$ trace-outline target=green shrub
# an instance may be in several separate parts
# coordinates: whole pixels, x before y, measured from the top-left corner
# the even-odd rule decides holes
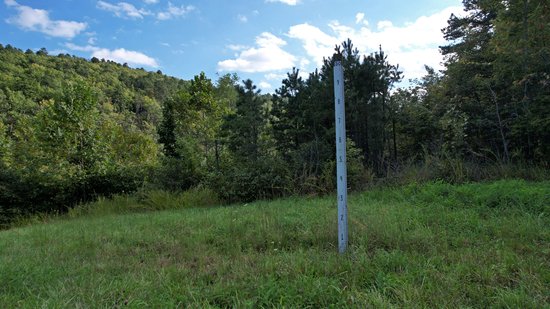
[[[347,181],[348,187],[353,191],[360,191],[370,186],[374,181],[375,176],[374,172],[363,164],[364,158],[360,150],[351,139],[348,138],[346,146],[347,168]],[[324,163],[321,174],[319,178],[319,185],[320,193],[325,193],[334,192],[336,189],[336,162],[334,160]]]
[[[176,209],[200,207],[207,207],[220,205],[220,201],[216,193],[210,189],[202,187],[197,187],[181,192],[173,192],[162,190],[151,190],[140,193],[140,203],[148,210],[161,210]]]
[[[199,167],[197,162],[187,157],[180,158],[172,157],[163,158],[161,166],[154,173],[152,183],[153,186],[159,189],[173,191],[185,190],[197,185],[202,178],[202,172]]]
[[[289,191],[288,184],[288,172],[283,162],[275,158],[267,158],[251,162],[241,162],[225,168],[220,171],[209,175],[207,182],[207,186],[211,188],[226,202],[248,202],[260,199],[269,199],[282,196]]]
[[[184,208],[199,207],[205,207],[216,206],[222,204],[218,196],[214,190],[208,188],[200,187],[195,187],[181,193],[180,198],[182,204]]]
[[[144,205],[140,204],[135,196],[123,195],[115,195],[110,198],[100,197],[94,202],[79,205],[73,208],[69,209],[68,214],[69,217],[78,217],[87,215],[96,216],[101,216],[113,214],[123,214],[143,211],[147,210]]]
[[[113,214],[123,214],[139,212],[164,210],[188,208],[218,206],[220,203],[216,193],[207,188],[197,187],[179,193],[156,189],[139,191],[136,195],[115,195],[110,198],[100,197],[95,201],[90,203],[80,205],[68,210],[68,217],[76,217],[88,215],[95,216],[101,216]]]

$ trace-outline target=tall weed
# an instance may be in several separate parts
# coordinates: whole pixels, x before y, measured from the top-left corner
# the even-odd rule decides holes
[[[149,190],[139,192],[135,195],[130,196],[126,195],[116,195],[111,198],[106,198],[102,197],[94,202],[78,206],[69,210],[68,217],[76,217],[88,215],[95,216],[101,216],[113,214],[123,214],[139,212],[165,210],[198,207],[207,207],[219,205],[220,201],[215,192],[206,188],[193,188],[180,193],[176,193],[162,190]]]

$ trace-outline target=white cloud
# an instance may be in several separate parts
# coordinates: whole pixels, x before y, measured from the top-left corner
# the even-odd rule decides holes
[[[93,52],[91,56],[101,59],[106,59],[121,63],[126,63],[137,66],[142,65],[154,68],[160,67],[159,66],[155,59],[148,56],[140,52],[133,51],[127,50],[123,48],[112,50],[102,48]]]
[[[236,59],[231,59],[218,62],[218,70],[223,71],[262,72],[290,69],[295,65],[296,57],[282,49],[287,43],[280,38],[268,32],[264,32],[256,38],[256,43],[257,47],[242,50]]]
[[[240,13],[237,17],[237,18],[240,22],[244,23],[248,22],[248,18],[244,15],[240,15]]]
[[[160,12],[158,13],[157,14],[157,19],[162,20],[167,20],[171,18],[171,15],[169,13],[165,12]]]
[[[55,49],[53,50],[49,50],[48,53],[49,55],[53,55],[66,54],[68,53],[68,51],[64,49]]]
[[[152,14],[148,11],[143,9],[138,9],[133,5],[129,3],[125,2],[120,2],[116,4],[112,4],[104,1],[97,1],[97,8],[114,13],[118,17],[138,18],[141,19],[145,16]]]
[[[111,60],[120,63],[127,63],[134,66],[146,66],[154,68],[160,67],[155,59],[144,54],[140,52],[128,50],[121,48],[116,49],[112,50],[91,45],[81,46],[71,43],[66,43],[65,46],[70,49],[75,51],[88,52],[92,53],[90,57],[95,57],[101,59]]]
[[[287,73],[272,73],[274,72],[266,74],[262,77],[265,78],[259,84],[260,88],[266,92],[272,91],[274,88],[272,84],[273,83],[278,84],[280,85],[284,79],[287,79],[288,77]],[[305,80],[309,77],[309,72],[304,69],[299,69],[299,71],[298,76]]]
[[[117,4],[113,4],[101,0],[97,2],[97,7],[103,10],[109,11],[113,13],[118,17],[132,18],[136,19],[137,18],[141,19],[145,16],[155,16],[159,20],[167,20],[183,16],[196,9],[191,5],[184,6],[186,5],[177,6],[169,2],[167,7],[163,10],[155,13],[142,8],[138,9],[132,4],[125,2],[118,2]],[[155,4],[159,2],[158,0],[143,0],[147,4]],[[10,1],[12,0],[5,0]]]
[[[100,48],[91,45],[81,46],[75,44],[68,42],[70,43],[66,43],[65,46],[70,49],[75,51],[90,52],[96,51],[100,49]]]
[[[97,39],[95,37],[91,37],[87,40],[88,44],[93,45],[96,43]]]
[[[261,81],[258,85],[261,90],[265,92],[267,92],[267,91],[272,89],[274,87],[271,84],[265,81]]]
[[[292,6],[298,5],[297,4],[301,1],[297,0],[266,0],[266,2],[279,2]]]
[[[301,41],[306,52],[314,61],[317,65],[322,66],[322,58],[331,56],[335,45],[341,42],[340,38],[329,35],[314,26],[313,26],[306,23],[302,24],[291,26],[287,36]]]
[[[309,65],[311,63],[307,58],[303,58],[301,59],[300,60],[300,64],[299,68],[302,70],[306,69]]]
[[[80,22],[60,20],[51,20],[49,16],[49,12],[45,10],[31,8],[31,7],[18,4],[15,0],[5,0],[4,3],[9,7],[15,8],[18,11],[18,15],[8,18],[7,22],[27,31],[35,31],[43,33],[53,37],[60,37],[68,39],[71,39],[87,28],[87,24]]]
[[[390,21],[385,20],[383,21],[378,22],[377,27],[378,30],[382,30],[384,29],[393,27],[393,23]]]
[[[234,51],[238,51],[246,49],[250,48],[249,47],[244,45],[230,44],[226,46],[229,49]]]
[[[168,7],[165,11],[157,13],[156,17],[157,17],[158,20],[166,20],[171,19],[177,17],[183,16],[196,9],[195,8],[195,7],[190,5],[184,6],[185,5],[179,6],[175,6],[170,2],[169,1],[168,6]]]
[[[380,21],[377,25],[377,29],[373,30],[367,26],[367,22],[361,14],[356,15],[357,26],[351,27],[335,21],[328,24],[330,32],[325,32],[317,27],[305,23],[291,26],[287,35],[292,38],[299,40],[307,54],[318,66],[322,65],[323,57],[330,57],[334,52],[334,46],[349,38],[362,54],[368,54],[378,50],[379,44],[388,56],[388,60],[393,64],[399,64],[407,79],[421,77],[424,73],[424,63],[437,69],[442,68],[440,64],[442,57],[439,53],[438,46],[446,43],[440,30],[446,26],[449,16],[453,13],[460,16],[463,11],[462,7],[449,7],[432,15],[419,17],[414,21],[398,27],[389,21]]]
[[[272,73],[267,73],[269,74],[265,74],[264,77],[266,80],[270,80],[281,81],[287,77],[287,75],[286,74]]]
[[[356,24],[362,23],[361,22],[364,20],[365,14],[361,12],[359,13],[357,13],[356,16]]]

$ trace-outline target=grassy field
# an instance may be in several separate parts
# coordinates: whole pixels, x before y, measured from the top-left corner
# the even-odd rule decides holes
[[[414,185],[393,189],[379,189],[351,196],[349,204],[350,230],[350,249],[344,256],[337,254],[335,198],[296,198],[224,207],[197,208],[117,215],[82,215],[0,232],[0,307],[54,308],[121,307],[339,307],[464,307],[537,308],[550,307],[550,182],[509,181],[455,186],[441,183]]]

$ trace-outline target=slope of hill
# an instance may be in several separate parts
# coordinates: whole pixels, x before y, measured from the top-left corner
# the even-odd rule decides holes
[[[0,70],[2,74],[0,80],[1,93],[9,98],[9,93],[19,92],[26,100],[38,103],[41,100],[55,98],[67,83],[81,81],[93,84],[96,91],[100,92],[100,102],[110,101],[120,110],[127,108],[132,109],[137,102],[149,99],[155,100],[157,105],[188,83],[183,80],[164,75],[160,70],[156,72],[149,72],[142,69],[136,69],[111,61],[100,60],[96,58],[89,60],[67,54],[49,55],[44,49],[35,53],[29,49],[25,52],[10,45],[0,46]]]
[[[350,251],[341,257],[336,252],[336,209],[333,198],[294,198],[236,206],[95,217],[91,216],[60,220],[0,232],[0,303],[4,308],[21,307],[99,307],[145,306],[150,307],[329,307],[485,307],[542,308],[550,305],[550,182],[500,181],[492,183],[455,186],[439,183],[373,191],[352,196],[350,200]]]
[[[61,211],[74,204],[100,195],[132,190],[141,183],[149,168],[158,164],[161,148],[157,141],[157,129],[162,119],[162,107],[166,99],[185,88],[188,82],[164,75],[160,72],[147,72],[142,69],[133,69],[115,62],[96,59],[88,60],[64,54],[49,56],[45,50],[24,52],[9,45],[0,46],[0,227],[15,216],[38,212]]]

